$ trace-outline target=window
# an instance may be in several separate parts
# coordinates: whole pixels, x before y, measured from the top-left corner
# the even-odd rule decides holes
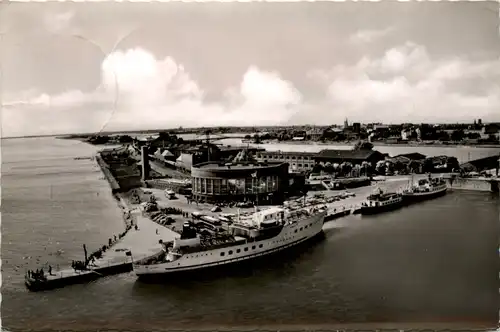
[[[297,229],[296,230],[295,228],[294,233],[297,233]]]
[[[298,230],[302,231],[304,229],[302,227]]]
[[[252,246],[252,249],[256,249],[256,246]]]
[[[262,248],[264,246],[261,244],[260,243],[259,248]]]
[[[225,252],[222,252],[221,251],[220,256],[224,256],[225,254]]]
[[[234,254],[233,253],[233,251],[231,250],[227,253],[230,255]]]
[[[205,189],[205,184],[204,179],[200,179],[200,193],[204,193]]]
[[[236,252],[239,253],[242,251],[239,249],[237,249]]]
[[[246,246],[244,249],[245,252],[249,250],[248,249]]]

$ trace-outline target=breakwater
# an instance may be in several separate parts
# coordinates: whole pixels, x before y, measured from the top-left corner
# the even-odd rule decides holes
[[[96,160],[100,168],[106,179],[110,185],[111,188],[113,193],[120,191],[120,186],[111,172],[110,167],[103,159],[100,152],[96,155]]]
[[[137,188],[142,186],[141,175],[137,162],[130,154],[128,150],[124,149],[117,149],[119,150],[102,151],[98,153],[96,159],[112,189],[113,193],[120,192],[125,192],[132,189]]]

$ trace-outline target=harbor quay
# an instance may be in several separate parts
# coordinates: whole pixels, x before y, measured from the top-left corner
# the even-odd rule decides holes
[[[114,274],[132,271],[132,264],[154,256],[162,251],[162,243],[169,243],[181,237],[180,232],[185,222],[192,219],[194,213],[218,218],[225,214],[249,214],[259,209],[265,209],[278,203],[265,197],[271,195],[276,199],[289,187],[286,180],[287,163],[274,163],[256,164],[243,150],[231,164],[210,163],[200,164],[192,167],[194,181],[191,194],[167,194],[173,190],[150,188],[147,182],[151,171],[147,165],[151,164],[146,152],[142,151],[140,176],[133,161],[127,158],[127,152],[122,149],[98,153],[96,160],[111,188],[124,217],[126,229],[118,238],[110,239],[108,244],[99,250],[99,255],[91,255],[88,260],[85,248],[85,261],[66,269],[45,271],[39,270],[26,276],[26,286],[33,291],[62,287],[69,284],[78,283]],[[344,227],[341,221],[342,217],[359,212],[364,201],[375,189],[381,188],[385,191],[400,191],[414,181],[429,176],[423,173],[414,175],[382,176],[378,179],[374,177],[371,185],[343,190],[319,190],[307,192],[305,197],[301,190],[281,203],[289,204],[296,200],[308,206],[325,206],[327,211],[324,221],[329,223],[329,227]],[[217,201],[212,198],[226,190],[231,198],[240,190],[241,202],[246,201],[248,188],[257,193],[253,200],[247,201],[247,206],[228,204],[228,199]],[[157,211],[169,219],[168,223],[162,222],[163,218],[155,218],[146,209],[147,203],[154,203]],[[132,181],[128,181],[123,175],[133,171]],[[136,186],[138,176],[142,177],[141,186]],[[246,181],[241,185],[237,179],[243,177]],[[173,214],[164,211],[172,208]],[[210,167],[211,173],[202,166]],[[275,173],[275,168],[282,171]],[[448,181],[453,182],[448,175]]]
[[[167,242],[173,240],[180,235],[165,227],[160,227],[151,220],[141,215],[141,213],[137,207],[129,211],[134,219],[133,226],[124,236],[103,252],[101,257],[90,262],[86,269],[69,268],[43,273],[44,278],[42,279],[32,277],[28,279],[27,286],[30,290],[34,291],[50,289],[61,287],[71,284],[84,282],[105,276],[120,273],[132,271],[132,262],[134,262],[155,254],[162,249],[159,243],[160,240]]]

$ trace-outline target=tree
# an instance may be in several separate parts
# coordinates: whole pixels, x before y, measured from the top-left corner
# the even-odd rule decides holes
[[[467,136],[466,134],[467,138],[472,139],[478,139],[482,136],[479,133],[475,132],[470,132],[472,133],[468,133]]]
[[[419,162],[415,160],[411,160],[408,164],[407,166],[408,168],[408,172],[411,173],[418,173],[420,168],[420,162]]]
[[[454,141],[461,141],[463,140],[465,135],[463,130],[454,130],[451,135],[451,140]]]
[[[167,132],[160,132],[159,135],[159,139],[165,141],[170,141],[170,134]]]
[[[450,135],[445,131],[439,131],[437,134],[437,139],[441,141],[449,141],[450,139]]]
[[[423,163],[422,168],[423,172],[426,173],[430,173],[434,172],[435,168],[434,167],[433,158],[426,158]]]
[[[353,150],[372,150],[374,146],[373,145],[373,144],[369,142],[359,140],[355,145],[354,144]]]
[[[460,168],[460,165],[457,158],[455,157],[447,157],[446,163],[447,165],[447,170],[450,171],[456,170]]]
[[[133,138],[131,136],[127,135],[123,135],[119,137],[119,142],[122,143],[129,143],[133,141]]]
[[[334,172],[334,168],[332,164],[330,162],[326,162],[328,163],[325,163],[325,165],[323,169],[325,172],[330,173],[330,174]]]
[[[323,169],[324,168],[320,165],[322,164],[316,163],[313,167],[313,168],[311,172],[314,174],[320,173]]]
[[[385,162],[386,161],[381,161],[377,163],[375,169],[378,174],[385,174],[386,172],[387,166]]]

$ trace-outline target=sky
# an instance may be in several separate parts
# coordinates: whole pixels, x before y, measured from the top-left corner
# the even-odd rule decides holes
[[[227,3],[20,3],[0,4],[0,41],[2,137],[86,132],[208,126],[313,125],[342,124],[347,117],[349,122],[418,123],[490,121],[500,121],[500,56],[498,4],[494,2],[401,2],[386,1],[375,3],[365,2]]]

